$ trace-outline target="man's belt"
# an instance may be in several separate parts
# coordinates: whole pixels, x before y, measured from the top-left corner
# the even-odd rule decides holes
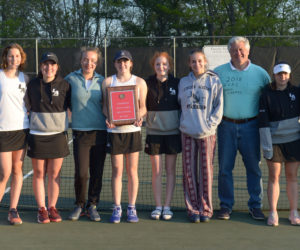
[[[232,119],[225,116],[223,116],[222,120],[223,118],[223,120],[237,124],[241,124],[246,123],[253,120],[257,118],[257,116],[249,118],[243,119]]]

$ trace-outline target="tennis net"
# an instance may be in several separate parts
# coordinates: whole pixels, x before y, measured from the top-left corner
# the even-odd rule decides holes
[[[151,179],[152,175],[150,159],[148,155],[141,151],[139,161],[139,191],[137,201],[137,209],[148,210],[153,208],[155,204],[152,191]],[[62,209],[71,209],[74,205],[75,198],[74,189],[74,164],[72,150],[72,139],[69,144],[71,154],[64,160],[61,172],[60,193],[57,208]],[[233,172],[234,178],[235,202],[234,209],[239,210],[244,210],[248,209],[247,204],[249,198],[247,190],[246,174],[244,166],[240,155],[238,154],[236,161],[235,167]],[[19,208],[27,208],[32,209],[37,207],[33,192],[32,185],[32,167],[30,158],[26,157],[23,170],[24,176],[24,181],[19,203]],[[103,185],[99,205],[99,209],[110,209],[112,205],[111,180],[111,168],[110,155],[107,155],[103,178]],[[179,154],[177,159],[176,170],[176,185],[172,202],[172,210],[185,210],[182,182],[182,171],[181,154]],[[213,200],[214,209],[219,209],[219,204],[217,186],[218,170],[217,147],[216,150],[214,165]],[[286,194],[285,181],[285,177],[281,175],[281,194],[278,206],[279,209],[288,209],[289,205]],[[261,164],[264,191],[263,206],[264,210],[268,208],[266,192],[268,174],[265,160],[262,159]],[[127,181],[126,170],[124,170],[123,177],[123,183],[122,204],[128,204],[127,187]],[[1,205],[8,206],[9,202],[10,189],[8,183]],[[166,176],[164,170],[162,179],[163,185],[163,192],[164,194],[166,183]],[[145,128],[142,129],[143,139],[145,143]],[[69,138],[71,138],[71,131],[69,131]]]

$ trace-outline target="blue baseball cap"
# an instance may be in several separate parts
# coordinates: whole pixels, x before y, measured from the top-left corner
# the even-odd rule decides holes
[[[118,51],[115,55],[114,60],[113,58],[114,63],[115,61],[120,59],[125,58],[132,61],[132,56],[130,52],[126,50],[122,50]]]

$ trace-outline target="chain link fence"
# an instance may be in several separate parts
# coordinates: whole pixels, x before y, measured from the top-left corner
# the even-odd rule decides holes
[[[167,51],[174,59],[174,74],[179,78],[190,72],[187,64],[189,51],[208,45],[217,44],[226,45],[230,37],[171,37],[151,38],[147,37],[123,38],[103,38],[101,50],[103,59],[96,70],[104,76],[110,75],[115,73],[112,60],[116,51],[120,49],[127,49],[132,53],[134,64],[133,73],[144,78],[154,73],[148,63],[155,51]],[[36,75],[39,69],[39,57],[46,51],[53,51],[59,58],[61,69],[61,74],[64,76],[80,67],[80,46],[89,46],[89,39],[57,39],[51,40],[38,38],[28,39],[1,39],[0,51],[9,43],[16,42],[23,46],[27,54],[27,64],[26,73],[32,77]],[[293,79],[296,85],[300,83],[300,36],[288,37],[264,36],[262,37],[249,37],[251,44],[251,52],[250,57],[253,62],[265,68],[271,74],[273,65],[276,59],[287,60],[293,68]],[[151,183],[151,165],[149,156],[141,152],[139,166],[140,187],[137,202],[138,209],[151,209],[154,205]],[[74,202],[74,166],[72,153],[64,161],[61,174],[61,190],[57,208],[72,209]],[[235,209],[246,210],[248,198],[245,169],[240,155],[238,154],[234,171],[235,201],[236,199]],[[24,182],[19,207],[34,208],[36,204],[32,189],[32,168],[30,159],[26,156],[24,167]],[[112,197],[110,185],[111,177],[111,167],[109,154],[106,159],[102,190],[99,205],[101,209],[110,209],[112,202]],[[175,211],[185,209],[182,186],[182,178],[181,155],[178,155],[176,170],[177,175],[176,182],[176,187],[172,204]],[[219,207],[217,188],[218,165],[217,152],[214,163],[213,203],[215,208]],[[285,179],[284,174],[281,178],[281,194],[278,206],[279,209],[288,209],[289,205],[286,194]],[[263,180],[264,191],[263,208],[268,209],[266,191],[268,175],[266,162],[262,158],[261,165]],[[127,204],[127,182],[126,175],[124,172],[122,202]],[[8,186],[1,204],[8,206],[10,190]],[[70,151],[72,152],[72,136],[69,130],[69,139]],[[164,189],[166,182],[166,177],[164,173],[163,178]],[[145,140],[145,131],[143,127],[143,143]]]

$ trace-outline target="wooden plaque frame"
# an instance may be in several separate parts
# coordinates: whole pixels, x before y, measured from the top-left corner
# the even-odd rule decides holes
[[[133,124],[137,120],[139,120],[139,111],[137,86],[135,85],[128,86],[107,87],[106,92],[107,90],[107,105],[108,121],[116,126]]]

